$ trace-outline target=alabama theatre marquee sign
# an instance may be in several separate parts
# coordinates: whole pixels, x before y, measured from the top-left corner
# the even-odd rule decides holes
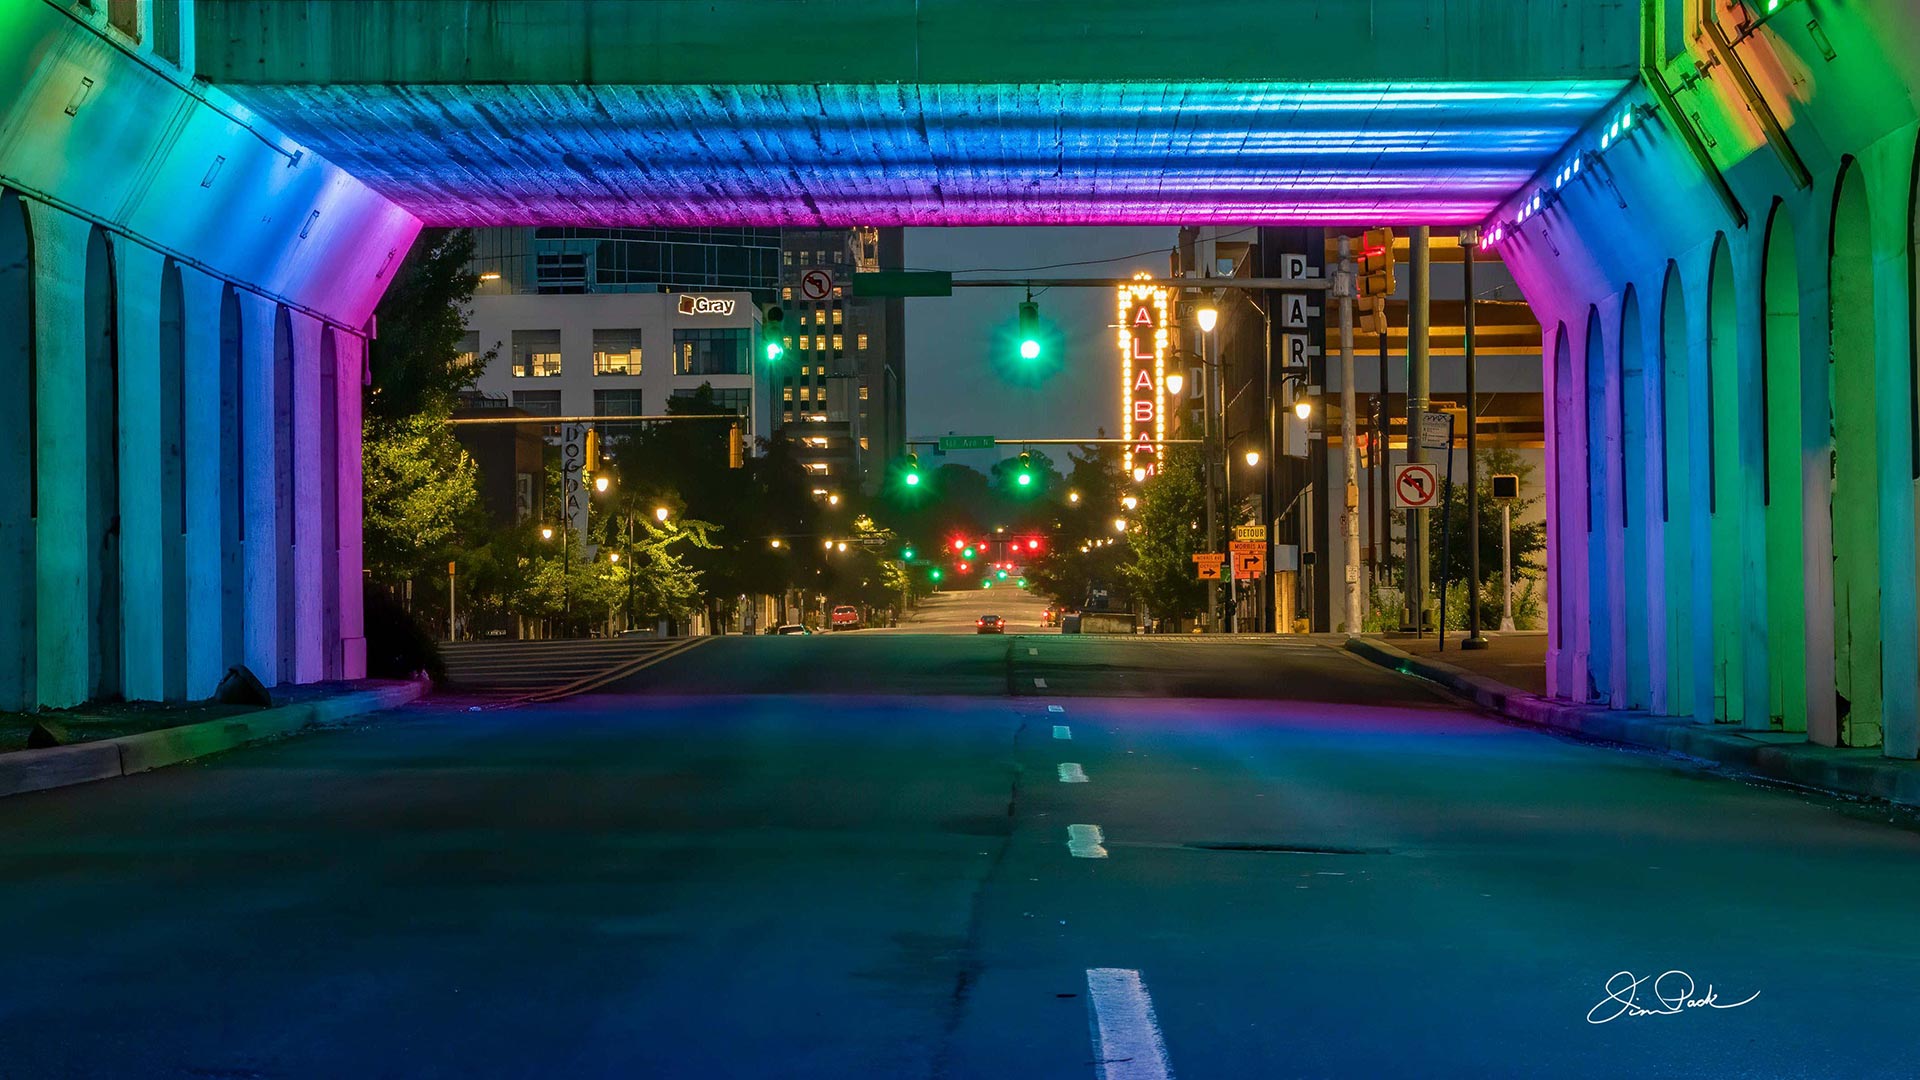
[[[1121,353],[1123,424],[1128,446],[1123,464],[1127,474],[1137,481],[1156,473],[1163,458],[1166,427],[1162,396],[1169,339],[1167,288],[1145,284],[1128,284],[1118,287],[1118,345]]]

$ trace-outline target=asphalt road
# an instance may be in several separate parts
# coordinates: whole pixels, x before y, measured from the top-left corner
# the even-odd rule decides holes
[[[545,706],[465,712],[443,703],[147,776],[0,800],[0,1076],[1226,1077],[1913,1076],[1910,1016],[1920,958],[1920,834],[1885,814],[1728,780],[1661,758],[1572,742],[1464,712],[1415,683],[1319,644],[854,634],[717,639],[591,696]],[[1716,1006],[1590,1023],[1610,975],[1685,970]]]

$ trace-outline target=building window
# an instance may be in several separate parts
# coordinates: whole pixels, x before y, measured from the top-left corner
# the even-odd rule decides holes
[[[716,411],[745,417],[750,415],[752,396],[752,390],[748,388],[714,388],[708,387]],[[690,402],[698,392],[694,390],[678,390],[672,396],[674,401]]]
[[[832,325],[839,326],[843,324],[844,309],[840,308],[835,308],[832,313]]]
[[[139,7],[137,0],[108,0],[108,20],[111,27],[137,42],[140,40]]]
[[[594,412],[597,417],[643,415],[642,390],[635,388],[615,389],[595,389],[594,394]],[[597,425],[603,438],[629,439],[639,433],[640,425],[636,422],[618,422]]]
[[[587,253],[578,251],[536,252],[536,288],[540,294],[579,294],[587,292],[588,264]]]
[[[799,339],[799,347],[803,352],[811,349],[811,335],[801,335]]]
[[[856,339],[858,350],[865,351],[868,347],[868,335],[865,333],[859,333]]]
[[[783,301],[790,302],[792,298],[792,291],[791,287],[783,287],[781,291],[782,299]]]
[[[838,333],[832,334],[832,349],[837,352],[844,350],[843,335]]]
[[[867,437],[863,436],[859,439],[859,446],[864,451],[869,449],[869,441]]]
[[[561,392],[557,390],[543,390],[533,391],[517,390],[512,392],[512,405],[532,415],[543,416],[560,416],[562,407]]]
[[[804,386],[799,389],[799,397],[802,402],[812,402],[812,388]]]
[[[674,329],[675,375],[715,375],[748,374],[748,349],[752,333],[751,328],[735,327]]]
[[[859,386],[858,399],[862,401],[868,400],[869,393],[869,389],[866,385]]]
[[[179,65],[181,58],[180,0],[153,0],[152,15],[154,37],[152,42],[155,55],[172,64]]]
[[[455,369],[465,373],[470,380],[480,374],[475,368],[478,356],[478,332],[469,332],[462,336],[456,356],[454,365]]]
[[[593,334],[593,359],[595,375],[641,375],[642,369],[641,329],[636,328],[626,329],[594,329]]]
[[[512,374],[517,377],[553,377],[561,374],[561,357],[560,330],[513,330],[513,353]]]
[[[794,254],[791,250],[782,252],[783,258],[783,265],[792,266],[794,263]]]
[[[783,401],[790,402],[795,400],[793,387],[789,385],[783,388]]]

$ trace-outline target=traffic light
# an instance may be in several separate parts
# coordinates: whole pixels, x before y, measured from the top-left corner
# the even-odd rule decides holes
[[[969,545],[964,547],[962,554],[963,558],[969,561],[973,560],[976,556],[976,550],[973,546]]]
[[[909,453],[906,458],[905,469],[903,480],[907,487],[917,487],[921,481],[917,454]]]
[[[729,468],[738,469],[744,467],[744,437],[740,425],[730,425],[728,441]]]
[[[909,562],[913,561],[915,557],[915,548],[908,546],[902,549],[902,559]]]
[[[929,570],[929,580],[937,582],[943,579],[943,571],[938,567],[934,567]]]
[[[1031,454],[1024,451],[1019,455],[1019,464],[1016,476],[1016,484],[1021,487],[1030,487],[1034,481],[1031,469]]]
[[[599,440],[597,429],[590,427],[586,433],[582,471],[587,474],[599,472]]]
[[[1038,304],[1031,300],[1020,302],[1018,313],[1018,322],[1020,341],[1020,354],[1023,359],[1030,360],[1037,359],[1040,354]]]
[[[1396,236],[1391,228],[1364,231],[1359,262],[1358,293],[1360,297],[1385,297],[1393,293],[1396,289],[1394,244]]]
[[[781,306],[775,303],[761,304],[761,336],[766,360],[770,363],[778,362],[784,354],[784,311]]]
[[[1375,295],[1364,295],[1357,298],[1355,312],[1355,326],[1358,331],[1371,333],[1379,337],[1384,337],[1388,332],[1388,326],[1385,296]]]

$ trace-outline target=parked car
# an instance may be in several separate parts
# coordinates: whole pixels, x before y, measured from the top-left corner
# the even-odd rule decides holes
[[[1057,612],[1049,606],[1043,613],[1043,626],[1054,626],[1057,616]]]
[[[976,634],[1004,634],[1004,621],[1002,617],[996,614],[987,614],[982,616],[977,620],[976,629]]]
[[[831,611],[831,625],[834,630],[851,629],[859,628],[861,624],[860,614],[856,608],[850,605],[838,605]]]
[[[797,624],[784,624],[777,627],[773,632],[778,635],[808,635],[813,632],[804,625]]]

